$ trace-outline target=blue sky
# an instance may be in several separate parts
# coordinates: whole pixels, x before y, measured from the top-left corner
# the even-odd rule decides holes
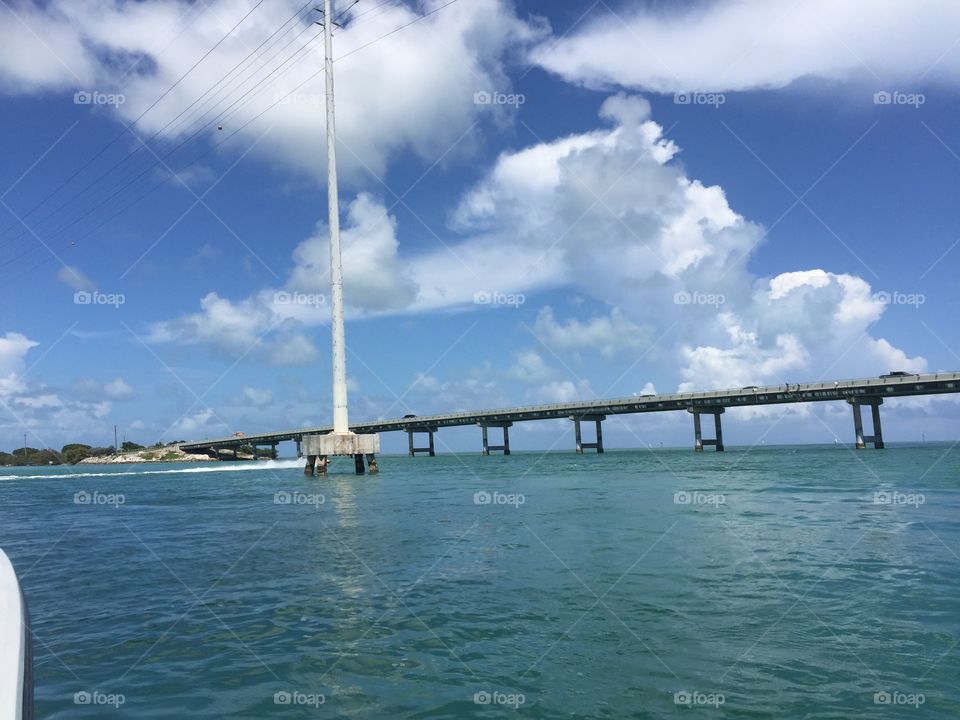
[[[868,376],[895,369],[930,372],[959,369],[957,184],[960,168],[958,8],[938,1],[918,18],[895,3],[787,3],[509,2],[502,0],[410,3],[361,1],[347,10],[335,41],[341,193],[352,419],[645,393]],[[154,0],[109,5],[73,1],[0,7],[0,269],[0,446],[59,446],[68,441],[111,443],[115,423],[129,439],[151,442],[327,423],[330,417],[323,94],[321,53],[301,4],[219,0],[201,6]],[[839,405],[731,412],[724,424],[731,443],[850,440],[849,409]],[[883,409],[889,439],[956,439],[960,412],[952,398],[893,401]],[[690,443],[690,419],[677,414],[616,420],[604,430],[610,447]],[[537,423],[513,431],[517,448],[572,447],[569,423]],[[476,450],[479,430],[444,431],[440,449]],[[402,450],[405,437],[384,436],[385,450]]]

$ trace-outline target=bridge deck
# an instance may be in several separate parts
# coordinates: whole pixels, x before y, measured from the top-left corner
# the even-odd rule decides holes
[[[590,415],[608,415],[674,411],[692,408],[735,407],[867,398],[891,398],[960,392],[960,373],[952,372],[771,386],[712,391],[639,396],[605,400],[540,405],[392,419],[384,419],[351,424],[351,430],[357,433],[371,433],[414,430],[423,431],[445,427],[512,422]],[[232,447],[242,444],[268,444],[291,440],[299,440],[308,435],[330,433],[331,425],[233,437],[216,438],[181,444],[182,450],[201,452],[215,448]]]

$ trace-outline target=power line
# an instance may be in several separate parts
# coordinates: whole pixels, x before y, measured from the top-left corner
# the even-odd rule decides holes
[[[220,142],[213,145],[196,158],[176,171],[177,175],[190,168],[272,109],[283,102],[305,85],[325,71],[325,66],[309,76],[285,95],[278,99],[238,127]],[[425,19],[458,2],[458,0],[449,0],[448,2],[429,11],[411,21],[392,30],[367,43],[356,48],[335,59],[334,62],[338,62],[375,44]],[[164,184],[165,180],[161,180],[145,193],[111,215],[77,239],[84,239],[151,194]],[[123,190],[150,170],[160,164],[159,160],[142,172],[128,184],[118,192]],[[32,267],[27,269],[27,273],[43,266],[51,260],[53,256],[48,256]],[[293,57],[315,41],[316,36],[277,68],[281,67]],[[59,229],[54,233],[60,233],[91,213],[89,212],[68,225]],[[264,78],[231,105],[228,110],[267,78]],[[99,204],[97,208],[116,195],[116,194]],[[13,261],[7,261],[0,266],[8,265]],[[385,2],[376,7],[380,7],[389,3]],[[297,63],[301,62],[305,58],[301,58]],[[291,67],[284,72],[290,71]]]
[[[22,219],[30,215],[67,184],[88,167],[125,134],[127,130],[135,125],[151,110],[155,107],[219,46],[265,1],[258,0],[254,6],[219,40],[209,49],[203,55],[128,126],[118,134],[104,146],[92,157],[39,202],[31,208],[14,223],[3,231],[4,232],[22,223]]]
[[[57,213],[80,197],[132,157],[144,151],[146,144],[157,137],[171,126],[227,78],[243,65],[274,37],[283,30],[285,26],[298,17],[313,0],[309,0],[302,7],[285,21],[256,48],[222,77],[212,85],[176,116],[155,132],[133,150],[128,153],[104,172],[67,199],[34,224],[36,227],[47,221]],[[30,233],[30,230],[25,228],[15,236],[3,242],[0,247],[5,246]],[[66,183],[62,184],[39,203],[41,204],[58,192]],[[87,166],[113,143],[118,138],[115,138],[102,149],[100,153],[88,162]],[[145,112],[126,129],[128,130],[149,111],[149,107]],[[67,182],[74,177],[86,167],[86,165],[66,181]],[[22,223],[18,222],[7,228],[4,232]],[[26,217],[31,213],[28,213],[22,217]],[[276,39],[271,45],[277,43]],[[155,106],[160,99],[153,104]],[[258,71],[263,68],[262,64]],[[36,209],[35,206],[30,212]],[[286,47],[292,43],[287,43]]]

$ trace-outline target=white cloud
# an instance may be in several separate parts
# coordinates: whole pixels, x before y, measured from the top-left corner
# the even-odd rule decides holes
[[[527,349],[518,353],[515,363],[511,366],[507,372],[508,377],[527,383],[541,383],[556,375],[557,370],[546,363],[541,355],[534,350]]]
[[[677,159],[678,149],[649,117],[650,106],[644,99],[617,95],[604,101],[600,114],[611,126],[504,153],[474,187],[467,191],[450,219],[455,233],[446,247],[420,254],[404,253],[397,237],[402,229],[379,200],[362,193],[350,204],[345,225],[345,253],[355,253],[344,280],[352,314],[415,313],[454,307],[472,307],[475,292],[533,293],[540,289],[562,287],[607,303],[609,314],[558,321],[547,307],[536,320],[537,333],[557,352],[642,353],[655,339],[657,352],[646,358],[646,372],[659,363],[657,377],[680,381],[683,387],[723,387],[868,374],[927,366],[923,357],[912,357],[871,332],[886,308],[861,277],[813,268],[760,279],[749,272],[747,260],[763,238],[763,230],[730,208],[723,189],[688,177]],[[274,290],[263,290],[237,302],[211,294],[203,299],[200,312],[154,327],[154,339],[245,347],[272,326],[279,328],[265,344],[287,364],[312,355],[303,330],[326,322],[330,309],[322,304],[291,305],[278,302]],[[320,235],[299,245],[285,291],[324,291],[325,239]],[[539,355],[522,353],[506,377],[529,382],[544,373],[543,395],[556,398],[570,393],[571,387],[552,377]],[[389,269],[382,292],[367,276],[379,253]]]
[[[649,328],[642,328],[626,317],[621,308],[613,308],[608,315],[595,316],[586,321],[572,319],[565,323],[560,323],[555,320],[552,309],[548,306],[539,311],[534,327],[537,337],[549,346],[558,349],[595,351],[609,359],[622,352],[635,352],[649,344],[650,338]]]
[[[76,291],[89,291],[96,288],[95,283],[91,280],[77,268],[72,266],[62,266],[57,272],[57,278],[69,287]]]
[[[405,150],[432,160],[450,148],[480,115],[497,112],[492,106],[473,103],[477,90],[510,90],[503,66],[503,55],[543,36],[546,28],[519,20],[507,0],[475,0],[451,5],[412,24],[422,13],[439,8],[442,0],[425,0],[416,10],[400,0],[394,0],[351,22],[344,19],[336,37],[338,160],[343,178],[349,182],[385,174],[390,157]],[[114,111],[127,123],[138,117],[222,37],[251,7],[236,0],[215,0],[202,6],[174,0],[102,3],[97,0],[53,0],[42,7],[21,2],[0,11],[0,89],[9,93],[59,91],[69,100],[77,89],[123,94],[125,102]],[[288,94],[293,94],[227,143],[235,150],[245,149],[268,128],[272,128],[253,151],[265,160],[319,178],[324,176],[323,95],[323,44],[315,13],[307,13],[250,61],[243,60],[303,5],[297,0],[262,3],[242,24],[135,126],[143,137],[159,132],[169,139],[183,139],[196,131],[218,141]],[[165,130],[164,126],[239,64],[241,69],[210,94],[212,98]],[[467,132],[452,153],[469,153],[476,133]],[[284,64],[302,45],[313,39],[307,51]],[[261,80],[266,80],[240,104],[228,110]],[[362,5],[348,12],[355,15],[365,11]],[[205,126],[196,119],[209,111]],[[382,37],[407,24],[401,32]]]
[[[31,348],[36,347],[38,343],[19,333],[8,332],[0,338],[0,398],[19,390],[22,386],[19,376],[24,366],[24,358]]]
[[[116,400],[122,400],[131,398],[134,394],[133,389],[122,377],[118,377],[104,385],[104,391],[107,396]]]
[[[792,3],[763,0],[717,0],[713,2],[677,4],[670,10],[645,4],[611,13],[593,13],[582,25],[558,40],[550,39],[532,51],[532,60],[567,80],[592,87],[619,86],[663,92],[690,91],[731,91],[785,87],[801,77],[815,77],[834,82],[859,78],[872,83],[917,82],[919,77],[960,81],[960,55],[953,53],[960,16],[960,6],[952,0],[927,0],[920,11],[916,6],[896,0],[808,0]]]
[[[247,404],[251,405],[259,409],[265,408],[271,404],[273,400],[273,392],[268,389],[262,389],[244,386],[241,391],[243,398]]]

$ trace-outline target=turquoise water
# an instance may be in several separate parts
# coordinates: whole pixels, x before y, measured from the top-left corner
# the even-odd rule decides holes
[[[688,450],[497,456],[382,457],[380,476],[357,478],[346,461],[327,479],[303,478],[298,463],[98,467],[0,470],[0,542],[21,574],[34,618],[38,718],[288,718],[681,717],[692,712],[722,718],[957,718],[960,705],[960,448],[928,444],[855,452],[844,447],[768,447],[696,454]]]

